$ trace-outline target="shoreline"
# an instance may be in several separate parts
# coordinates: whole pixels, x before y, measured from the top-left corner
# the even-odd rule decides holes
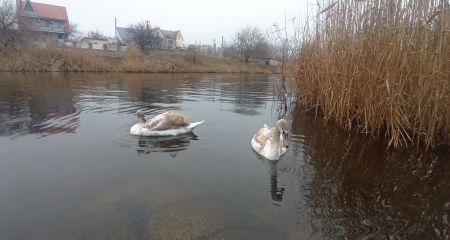
[[[74,72],[97,73],[224,73],[247,74],[280,74],[282,69],[278,66],[271,66],[259,64],[255,62],[246,64],[237,59],[208,55],[204,55],[198,54],[194,56],[189,51],[179,51],[151,50],[145,53],[140,52],[138,49],[131,49],[126,52],[114,52],[64,48],[54,48],[52,49],[21,49],[14,52],[0,54],[0,72],[59,72],[63,73]]]

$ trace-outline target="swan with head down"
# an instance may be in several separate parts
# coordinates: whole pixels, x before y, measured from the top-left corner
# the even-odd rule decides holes
[[[277,123],[277,127],[269,128],[270,127],[266,124],[261,128],[258,131],[254,136],[251,141],[251,145],[253,150],[264,157],[269,160],[278,160],[282,155],[286,153],[288,146],[288,134],[289,124],[285,119],[280,119]]]
[[[189,119],[186,115],[173,111],[168,111],[160,114],[148,120],[145,119],[145,113],[139,109],[136,114],[140,121],[132,126],[130,130],[130,134],[134,135],[145,136],[173,136],[192,132],[194,128],[203,123],[204,121],[189,123]]]

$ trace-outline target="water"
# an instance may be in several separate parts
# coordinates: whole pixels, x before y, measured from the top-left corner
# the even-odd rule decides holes
[[[323,128],[321,121],[298,111],[293,114],[291,144],[288,153],[278,162],[262,160],[250,149],[250,138],[263,123],[275,124],[278,113],[278,104],[274,95],[278,77],[261,75],[193,75],[135,74],[123,75],[101,74],[22,74],[2,73],[0,77],[0,239],[449,239],[450,189],[450,161],[448,151],[440,150],[425,155],[403,151],[386,152],[385,144],[366,137],[351,136],[331,127]],[[193,121],[206,120],[193,134],[167,138],[147,138],[130,136],[129,127],[136,122],[135,111],[143,108],[149,115],[157,114],[170,109],[186,113]]]

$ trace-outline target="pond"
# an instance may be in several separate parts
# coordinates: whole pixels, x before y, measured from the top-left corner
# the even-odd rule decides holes
[[[364,136],[346,134],[332,127],[323,127],[321,119],[296,111],[289,115],[292,127],[290,150],[278,161],[267,161],[256,155],[250,147],[250,139],[265,122],[272,125],[277,121],[279,104],[275,95],[279,77],[270,75],[153,74],[33,74],[1,73],[0,79],[0,239],[287,239],[449,239],[450,189],[450,158],[447,150],[438,150],[428,154],[412,153],[408,151],[387,151],[384,143]],[[195,121],[207,120],[192,134],[168,138],[137,137],[129,135],[129,129],[137,120],[135,113],[141,109],[151,116],[171,109],[187,114]]]

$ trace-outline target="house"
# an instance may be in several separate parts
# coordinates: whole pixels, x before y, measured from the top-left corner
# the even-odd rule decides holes
[[[128,28],[116,27],[116,37],[118,42],[123,45],[128,45],[133,42],[133,36],[130,28]]]
[[[159,28],[153,28],[152,31],[160,40],[155,48],[162,49],[184,49],[184,40],[181,34],[181,31],[177,30],[178,31],[173,31],[163,30]],[[133,40],[134,42],[132,30],[130,28],[116,27],[116,34],[117,42],[121,49],[123,49],[129,46],[133,45]]]
[[[107,50],[108,48],[108,40],[106,39],[99,39],[86,37],[82,39],[81,39],[80,43],[78,47],[81,48],[86,49],[103,50]]]
[[[181,34],[181,30],[173,31],[163,30],[159,28],[152,29],[157,33],[161,40],[161,43],[160,48],[165,49],[183,49],[184,47],[184,40]]]
[[[33,2],[29,0],[21,1],[23,0],[16,0],[17,13],[19,21],[19,27],[33,33],[34,40],[47,43],[47,42],[52,41],[62,44],[65,40],[72,30],[68,18],[67,12],[65,7]]]
[[[263,65],[276,66],[280,65],[280,63],[277,59],[269,58],[261,58],[256,60],[259,64]]]
[[[79,44],[76,46],[77,48],[94,50],[109,51],[117,51],[117,45],[115,40],[111,38],[102,38],[86,37],[81,39]]]
[[[130,28],[115,27],[116,35],[116,41],[118,46],[118,50],[127,50],[129,46],[132,46],[133,44],[133,35]]]

